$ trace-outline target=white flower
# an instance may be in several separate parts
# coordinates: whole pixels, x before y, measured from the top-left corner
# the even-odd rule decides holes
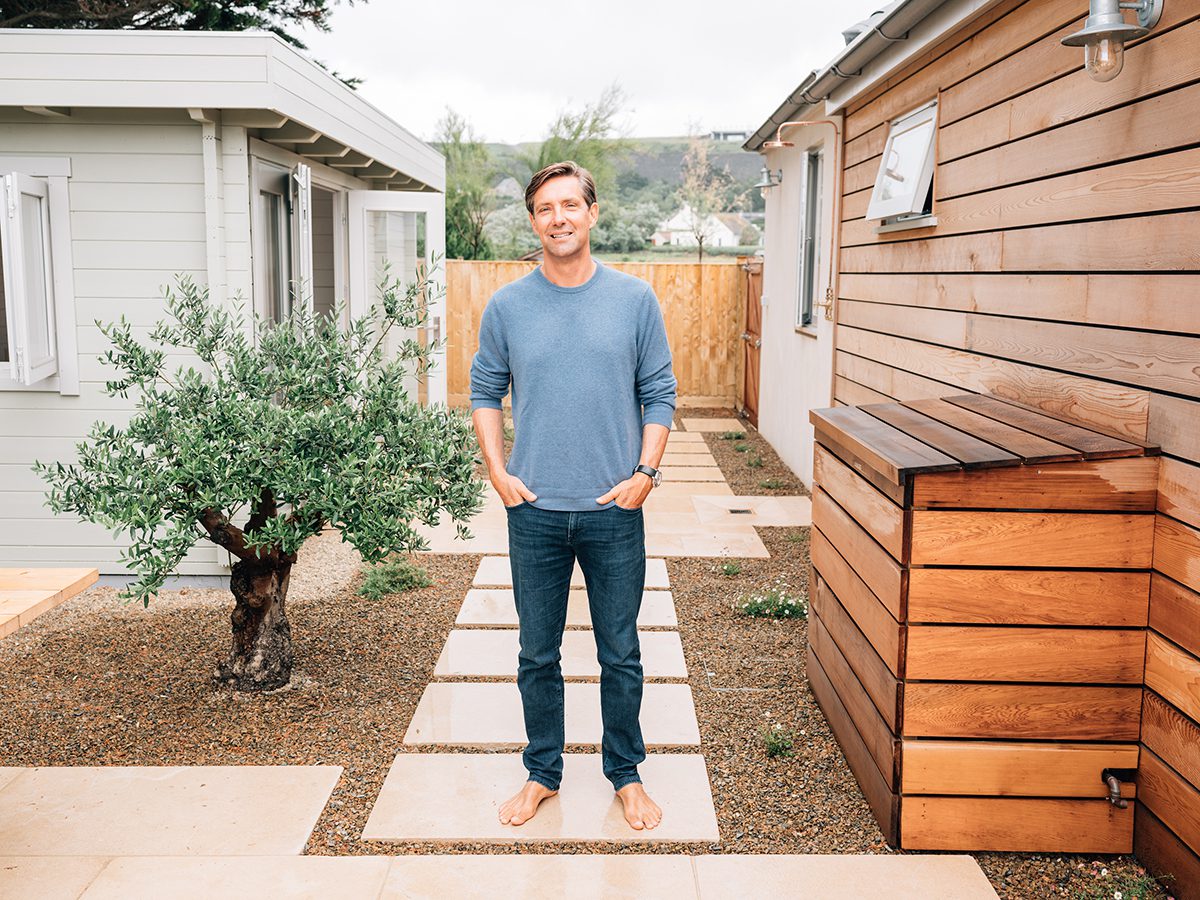
[[[1114,895],[1114,900],[1123,900],[1123,894],[1119,891],[1115,891],[1113,897]]]

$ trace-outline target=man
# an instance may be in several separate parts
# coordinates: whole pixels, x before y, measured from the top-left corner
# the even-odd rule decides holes
[[[632,829],[652,829],[661,821],[662,810],[646,793],[636,768],[646,755],[639,722],[643,678],[636,624],[645,580],[645,535],[642,504],[661,477],[657,471],[674,415],[676,383],[660,307],[648,283],[598,263],[591,258],[589,236],[599,214],[593,178],[585,169],[570,161],[550,165],[534,175],[524,193],[531,224],[545,251],[542,266],[495,292],[482,314],[478,349],[471,366],[472,418],[492,483],[507,510],[511,562],[520,631],[518,678],[528,742],[523,758],[529,781],[498,810],[501,823],[519,825],[531,818],[542,800],[557,793],[563,769],[564,691],[559,656],[575,559],[583,572],[601,669],[602,763]],[[510,462],[504,461],[502,404],[511,380],[515,437]]]

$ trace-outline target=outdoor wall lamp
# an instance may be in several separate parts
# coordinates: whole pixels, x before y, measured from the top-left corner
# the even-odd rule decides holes
[[[761,171],[759,181],[755,183],[754,187],[759,189],[765,200],[769,190],[782,183],[782,169],[779,169],[774,175],[764,163]]]
[[[1124,41],[1145,35],[1158,23],[1162,13],[1164,0],[1090,0],[1089,13],[1083,29],[1062,39],[1062,44],[1069,46],[1083,46],[1085,50],[1085,69],[1094,80],[1104,83],[1113,79],[1123,70]],[[1126,9],[1136,10],[1138,25],[1126,24],[1122,11]]]

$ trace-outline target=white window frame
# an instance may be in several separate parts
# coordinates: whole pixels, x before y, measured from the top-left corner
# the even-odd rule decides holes
[[[825,171],[824,144],[818,144],[807,151],[802,158],[804,194],[802,204],[802,218],[800,223],[799,264],[799,281],[794,325],[796,329],[812,329],[816,323],[815,311],[816,307],[817,276],[821,259],[821,229]],[[808,250],[811,245],[812,252],[811,266],[808,257]]]
[[[43,230],[44,246],[48,248],[47,258],[48,316],[52,321],[50,336],[54,344],[52,366],[45,360],[37,369],[54,371],[28,383],[15,375],[16,365],[0,364],[0,391],[23,391],[50,392],[73,396],[79,396],[79,368],[70,230],[70,211],[68,189],[71,166],[69,157],[33,157],[0,154],[0,169],[5,187],[0,193],[5,261],[6,318],[12,335],[14,327],[14,310],[23,311],[24,262],[19,257],[20,234],[14,242],[10,225],[16,221],[9,213],[9,184],[31,178],[45,184],[46,203]],[[15,355],[15,348],[10,337],[10,355]],[[35,368],[28,363],[24,367],[28,374]],[[19,206],[19,197],[13,197],[13,202]]]
[[[918,223],[928,225],[929,214],[922,214],[923,205],[932,181],[937,128],[937,103],[936,99],[891,121],[887,140],[884,147],[879,168],[866,215],[867,220],[879,220],[887,224],[901,224],[903,217],[912,216],[914,225],[907,227],[918,227]],[[928,136],[923,148],[923,159],[911,192],[906,192],[903,196],[883,199],[889,163],[893,153],[893,146],[897,137],[914,129],[928,126]]]

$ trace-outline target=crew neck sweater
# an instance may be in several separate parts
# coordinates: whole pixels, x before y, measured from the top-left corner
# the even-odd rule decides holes
[[[471,364],[471,409],[499,408],[511,385],[514,440],[506,471],[520,478],[538,498],[529,505],[550,510],[597,511],[615,503],[597,504],[596,499],[630,476],[641,455],[643,425],[654,423],[671,428],[676,402],[676,384],[661,309],[649,283],[596,262],[594,274],[583,284],[565,288],[550,281],[540,268],[494,292],[481,317],[478,349]]]

